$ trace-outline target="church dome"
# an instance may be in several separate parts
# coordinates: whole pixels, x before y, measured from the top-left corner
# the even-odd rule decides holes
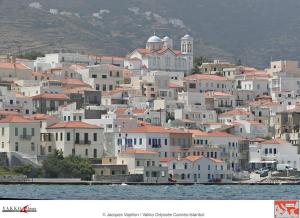
[[[167,36],[166,35],[163,39],[163,41],[167,41],[171,39]]]
[[[157,37],[159,36],[153,35],[155,36],[152,36],[149,38],[147,42],[150,43],[158,43],[162,42],[161,38]]]
[[[187,36],[186,34],[183,38],[182,36],[182,39],[190,39],[191,37],[191,36],[187,34]]]

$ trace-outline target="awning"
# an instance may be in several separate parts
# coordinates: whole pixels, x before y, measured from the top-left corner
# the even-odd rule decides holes
[[[278,161],[249,161],[249,163],[275,163]]]

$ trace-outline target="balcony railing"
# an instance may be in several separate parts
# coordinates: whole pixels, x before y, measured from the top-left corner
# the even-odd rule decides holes
[[[75,143],[77,145],[90,145],[91,143],[91,141],[85,140],[76,140]]]
[[[30,135],[20,135],[20,140],[29,140],[27,141],[31,140],[32,136]]]

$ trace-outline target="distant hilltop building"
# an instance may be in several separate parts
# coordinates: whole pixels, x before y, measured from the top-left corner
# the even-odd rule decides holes
[[[124,63],[125,67],[131,70],[140,70],[142,69],[150,71],[156,70],[169,71],[175,71],[190,72],[193,67],[193,39],[191,36],[187,35],[181,38],[181,44],[180,46],[181,50],[175,50],[173,47],[173,40],[167,36],[162,39],[154,34],[148,39],[146,44],[146,48],[138,48],[129,54],[128,54],[126,59]]]

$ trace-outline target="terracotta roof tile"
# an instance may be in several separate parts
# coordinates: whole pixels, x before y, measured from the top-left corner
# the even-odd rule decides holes
[[[29,119],[25,118],[21,116],[14,115],[10,115],[12,116],[9,116],[5,118],[0,120],[0,123],[32,123],[33,121]]]
[[[228,116],[243,115],[251,115],[251,113],[244,109],[238,108],[235,109],[230,111],[228,111],[223,113],[219,115],[220,117],[224,116]]]
[[[184,78],[184,80],[188,81],[191,80],[209,80],[222,81],[226,81],[228,80],[224,77],[219,76],[215,75],[205,74],[193,74],[195,75],[191,75]]]
[[[184,158],[181,159],[186,160],[188,160],[193,162],[201,159],[202,158],[204,157],[202,156],[188,156]]]
[[[101,129],[101,127],[94,125],[93,125],[79,121],[72,121],[68,122],[63,122],[56,124],[53,125],[47,128],[51,129],[55,129],[68,128],[85,129]]]
[[[207,158],[210,160],[216,163],[224,163],[224,161],[218,159],[212,158]]]
[[[192,134],[188,131],[182,130],[181,129],[171,128],[164,128],[160,126],[147,125],[136,128],[130,128],[122,129],[121,132],[126,133],[166,133],[183,134]]]
[[[32,99],[45,99],[60,100],[69,100],[69,96],[68,98],[65,94],[51,93],[43,93],[39,95],[37,95],[32,97]]]
[[[10,69],[14,70],[12,69],[26,70],[31,69],[22,64],[18,63],[15,64],[11,63],[0,63],[0,69]]]

